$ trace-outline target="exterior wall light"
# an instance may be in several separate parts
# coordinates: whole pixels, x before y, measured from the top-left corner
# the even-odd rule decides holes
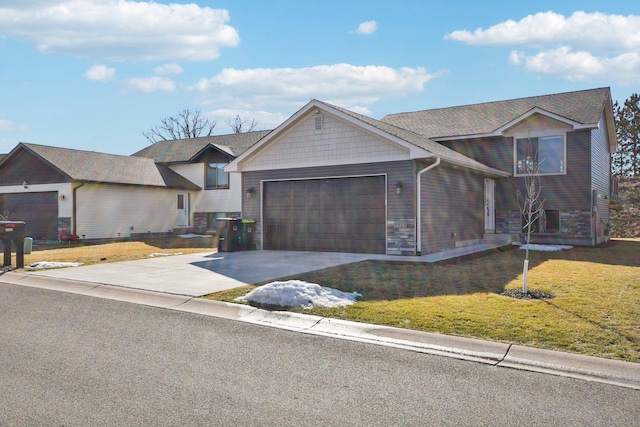
[[[398,181],[395,185],[397,194],[401,194],[402,193],[403,183],[400,181]]]

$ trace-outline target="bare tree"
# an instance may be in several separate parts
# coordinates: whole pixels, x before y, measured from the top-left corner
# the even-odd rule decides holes
[[[234,133],[250,132],[254,130],[258,126],[259,122],[255,118],[251,120],[251,122],[247,125],[250,119],[246,118],[241,118],[238,113],[233,120],[230,119],[225,121],[226,124],[231,127]]]
[[[517,201],[525,222],[522,233],[525,241],[525,257],[523,269],[523,287],[522,291],[525,295],[528,291],[527,286],[527,280],[529,260],[529,250],[535,225],[542,231],[544,224],[544,200],[541,194],[540,169],[540,165],[545,159],[539,159],[537,150],[533,150],[533,142],[529,138],[525,158],[519,160],[518,165],[519,172],[524,174],[524,190],[517,189]]]
[[[183,109],[178,115],[167,117],[161,120],[160,124],[151,128],[149,132],[143,132],[143,135],[152,143],[160,142],[158,141],[201,137],[204,136],[211,136],[215,127],[217,122],[205,118],[200,110],[192,111],[188,109]]]

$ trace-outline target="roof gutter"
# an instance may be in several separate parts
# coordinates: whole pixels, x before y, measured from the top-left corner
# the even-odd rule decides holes
[[[417,231],[416,229],[417,250],[418,254],[421,254],[421,216],[421,175],[432,169],[433,169],[439,165],[441,161],[441,157],[436,157],[436,161],[432,164],[421,170],[417,174],[417,205],[416,209],[417,213],[417,225],[416,223]]]

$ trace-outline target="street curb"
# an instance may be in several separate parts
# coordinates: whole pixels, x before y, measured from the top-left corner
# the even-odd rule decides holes
[[[640,364],[621,361],[481,340],[356,322],[304,314],[265,310],[243,305],[150,291],[62,279],[55,279],[17,273],[0,274],[0,283],[26,286],[115,300],[221,318],[292,331],[393,347],[407,350],[488,364],[498,367],[518,369],[598,382],[640,390]]]

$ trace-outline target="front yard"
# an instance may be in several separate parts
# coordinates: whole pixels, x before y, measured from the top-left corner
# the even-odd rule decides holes
[[[613,240],[598,248],[575,248],[559,252],[532,252],[530,256],[529,288],[553,294],[555,298],[544,300],[520,300],[499,295],[506,290],[521,288],[523,253],[517,249],[493,252],[483,257],[446,264],[420,264],[366,261],[289,277],[349,292],[357,291],[364,296],[355,305],[339,308],[290,309],[300,312],[335,318],[512,343],[601,357],[640,362],[640,239]],[[232,302],[255,287],[251,286],[207,296],[207,298]]]

